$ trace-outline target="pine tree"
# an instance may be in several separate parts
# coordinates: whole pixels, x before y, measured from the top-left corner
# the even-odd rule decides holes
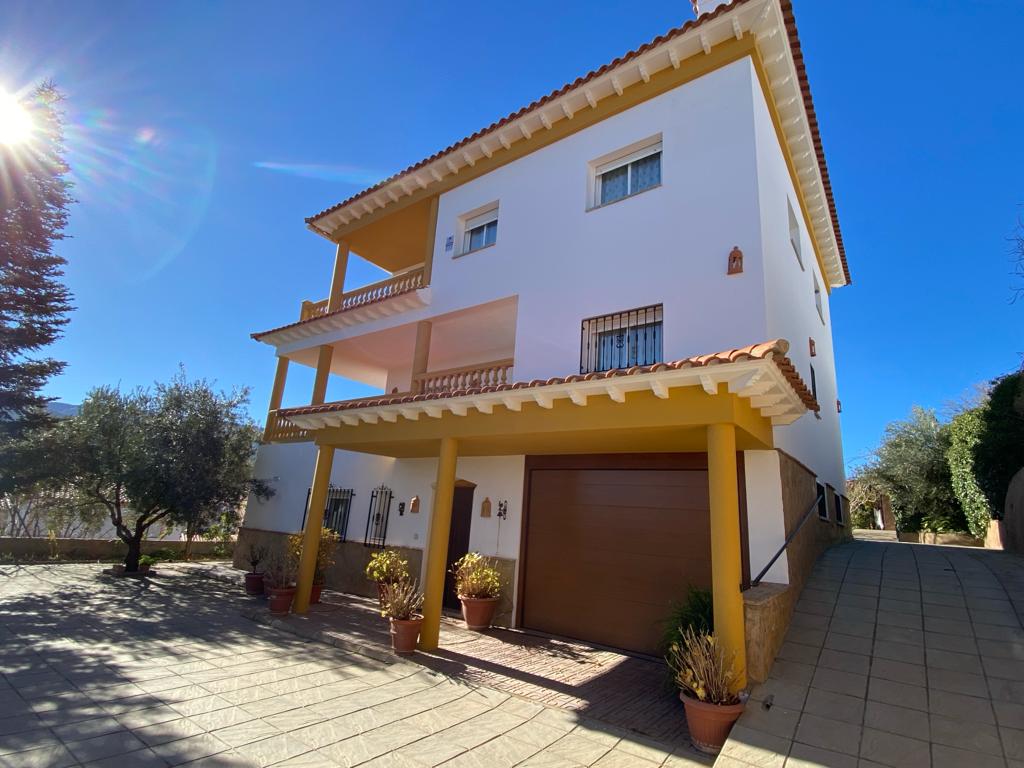
[[[60,337],[71,307],[69,291],[61,281],[65,259],[53,251],[56,243],[63,239],[71,199],[64,143],[64,116],[58,107],[63,97],[51,83],[44,83],[22,102],[35,128],[28,140],[14,145],[0,145],[0,438],[14,438],[49,421],[44,407],[49,400],[40,393],[47,380],[63,370],[65,363],[36,354]]]

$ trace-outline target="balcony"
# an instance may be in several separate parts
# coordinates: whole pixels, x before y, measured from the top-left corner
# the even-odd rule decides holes
[[[439,394],[468,389],[502,385],[512,383],[514,361],[510,358],[476,365],[433,371],[413,376],[411,382],[411,391],[377,395],[340,401],[348,404],[363,403],[373,405],[384,399],[397,398],[418,394]],[[274,409],[268,415],[263,441],[271,443],[303,442],[313,439],[307,430],[296,427],[280,419]]]
[[[425,271],[423,267],[398,274],[386,279],[343,294],[341,305],[337,312],[344,312],[391,299],[425,287]],[[300,322],[324,316],[328,313],[328,299],[315,302],[303,301]]]

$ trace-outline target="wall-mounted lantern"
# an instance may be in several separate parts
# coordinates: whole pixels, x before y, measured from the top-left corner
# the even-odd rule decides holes
[[[730,252],[728,258],[728,265],[727,274],[731,275],[743,273],[743,254],[737,245]]]
[[[406,505],[405,502],[399,502],[398,508],[398,512],[399,516],[404,516],[405,510]]]
[[[409,504],[409,509],[410,513],[418,513],[420,510],[420,500],[419,496],[413,496]]]
[[[836,402],[837,413],[842,413],[842,407],[841,402],[838,398]]]
[[[497,516],[503,520],[507,519],[508,511],[508,500],[500,500],[498,503],[498,509]]]
[[[491,502],[489,497],[485,497],[481,503],[480,514],[481,518],[487,518],[491,517]]]

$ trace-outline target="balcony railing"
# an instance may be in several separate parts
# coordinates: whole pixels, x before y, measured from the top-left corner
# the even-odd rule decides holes
[[[421,267],[386,279],[343,294],[341,306],[342,311],[349,310],[388,299],[424,287],[424,269]],[[301,320],[307,320],[327,314],[328,299],[315,302],[309,301],[302,302]]]
[[[286,423],[278,418],[277,410],[270,410],[268,414],[263,438],[263,442],[301,442],[311,440],[308,431]]]
[[[414,394],[422,394],[451,391],[461,389],[494,386],[510,383],[514,359],[505,359],[480,365],[428,372],[414,376],[412,382]]]

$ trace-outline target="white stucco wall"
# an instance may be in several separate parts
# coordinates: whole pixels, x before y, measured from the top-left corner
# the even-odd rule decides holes
[[[431,516],[436,476],[436,459],[394,459],[338,450],[335,454],[331,477],[332,484],[355,490],[349,517],[348,539],[359,541],[364,537],[372,490],[380,484],[390,488],[394,493],[389,516],[387,542],[391,545],[424,548]],[[518,555],[522,507],[524,456],[503,456],[499,457],[467,457],[458,459],[457,478],[476,484],[469,548],[487,555],[515,559]],[[275,531],[295,532],[301,529],[304,507],[316,457],[316,447],[310,443],[261,445],[256,463],[255,476],[270,479],[277,493],[265,502],[251,497],[247,506],[244,523],[246,527]],[[486,496],[492,503],[491,518],[480,517],[480,504]],[[508,501],[508,518],[502,521],[497,515],[500,500]],[[420,513],[410,513],[410,499],[420,496]],[[405,514],[399,514],[399,503],[405,503]]]
[[[810,237],[800,213],[798,199],[762,91],[758,87],[753,91],[757,154],[757,175],[762,233],[764,304],[766,316],[766,338],[786,338],[791,344],[789,356],[807,386],[811,386],[810,366],[814,367],[821,418],[808,413],[792,424],[774,429],[775,444],[814,471],[822,484],[831,484],[839,494],[845,491],[845,476],[841,440],[840,417],[836,409],[837,385],[829,300]],[[791,201],[800,225],[802,268],[790,241],[787,200]],[[814,276],[821,286],[822,317],[815,306]],[[810,357],[809,338],[815,340],[816,356]]]
[[[750,578],[755,578],[785,541],[785,528],[779,452],[773,450],[744,452],[744,469],[746,489],[748,538],[750,557]],[[784,552],[764,577],[763,581],[784,584],[789,584],[788,556]]]

